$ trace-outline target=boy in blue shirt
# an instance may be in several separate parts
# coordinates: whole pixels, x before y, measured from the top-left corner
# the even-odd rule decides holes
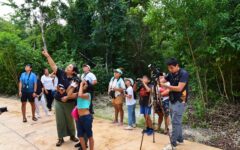
[[[32,111],[32,119],[33,121],[37,121],[37,118],[35,116],[35,109],[34,98],[36,97],[37,83],[37,79],[36,75],[32,72],[32,66],[29,64],[28,63],[25,67],[25,72],[22,73],[20,77],[19,84],[19,95],[21,98],[22,105],[21,110],[22,108],[23,121],[24,123],[27,122],[26,115],[26,102],[29,101],[31,105]]]

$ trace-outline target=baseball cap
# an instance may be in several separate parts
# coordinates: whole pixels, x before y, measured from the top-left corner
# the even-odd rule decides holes
[[[118,68],[119,69],[114,69],[114,72],[120,73],[122,75],[123,74],[122,70]]]
[[[90,69],[92,68],[87,64],[83,64],[83,67],[88,67]]]
[[[134,80],[131,78],[124,78],[125,82],[127,80],[131,82],[132,86],[134,84]]]

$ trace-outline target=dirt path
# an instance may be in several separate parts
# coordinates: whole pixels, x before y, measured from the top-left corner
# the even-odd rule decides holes
[[[55,149],[68,150],[74,150],[74,143],[70,142],[68,137],[65,138],[65,142],[60,148],[56,148],[55,145],[57,137],[56,129],[55,120],[54,116],[46,117],[44,116],[36,122],[32,122],[30,114],[30,104],[27,105],[27,113],[28,123],[22,123],[22,119],[20,109],[20,102],[15,100],[10,99],[0,98],[0,107],[7,106],[9,111],[0,115],[0,150],[51,150]],[[94,131],[95,147],[96,150],[138,150],[140,143],[142,134],[141,133],[141,129],[137,129],[130,131],[123,130],[123,127],[116,126],[111,124],[110,121],[104,120],[99,118],[95,118],[93,128]],[[152,136],[144,135],[144,141],[142,150],[160,150],[169,143],[169,139],[167,135],[156,134],[156,143],[152,143]],[[185,143],[177,147],[178,150],[218,150],[215,148],[196,143],[185,141]]]

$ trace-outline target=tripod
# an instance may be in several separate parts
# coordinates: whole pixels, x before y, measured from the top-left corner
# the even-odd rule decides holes
[[[151,102],[150,102],[149,106],[152,106],[153,112],[153,118],[152,125],[154,128],[155,122],[155,106],[158,99],[158,92],[157,81],[154,81],[154,85],[151,90],[153,91],[153,94],[150,93],[150,100]],[[144,137],[144,129],[142,132],[142,137],[140,146],[140,150],[142,149],[142,145]],[[153,143],[155,143],[155,132],[153,132]],[[151,100],[153,99],[153,100],[152,102]]]
[[[162,100],[161,101],[162,97],[161,94],[159,92],[157,79],[155,80],[154,81],[154,85],[152,89],[153,93],[152,95],[153,99],[152,97],[153,100],[151,104],[153,107],[152,106],[153,110],[153,119],[152,124],[154,128],[155,122],[155,108],[157,103],[160,103],[160,106],[164,117],[166,116],[165,112],[164,112]],[[170,142],[172,150],[173,150],[173,147],[171,142],[171,138],[168,126],[167,129],[167,133],[169,137]],[[142,145],[144,136],[144,132],[142,132],[142,137],[141,141],[140,150],[142,149]],[[153,132],[153,143],[155,143],[155,132]]]

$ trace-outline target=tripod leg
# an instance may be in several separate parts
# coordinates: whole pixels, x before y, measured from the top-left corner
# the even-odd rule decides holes
[[[154,131],[155,123],[155,106],[153,102],[153,124],[152,122],[153,126],[152,127]],[[153,133],[153,143],[155,143],[155,130]]]
[[[140,150],[142,149],[142,145],[144,136],[144,132],[142,132],[142,137],[140,146]]]

